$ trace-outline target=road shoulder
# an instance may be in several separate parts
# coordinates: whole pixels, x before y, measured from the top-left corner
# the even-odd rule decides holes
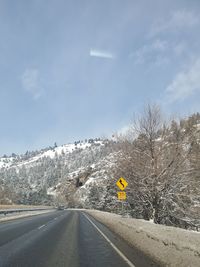
[[[187,231],[182,229],[171,227],[156,225],[146,221],[129,218],[124,218],[119,215],[110,213],[93,210],[86,210],[85,212],[92,216],[98,221],[105,225],[122,238],[128,242],[131,246],[136,248],[157,262],[161,266],[179,266],[186,267],[190,266],[197,267],[199,266],[200,258],[200,236],[198,232]]]

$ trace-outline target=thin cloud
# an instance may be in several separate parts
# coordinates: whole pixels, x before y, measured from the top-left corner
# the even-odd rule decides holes
[[[130,56],[130,57],[134,59],[136,65],[137,64],[142,64],[146,62],[146,61],[150,61],[155,63],[158,57],[159,54],[160,55],[164,53],[169,49],[169,45],[167,41],[159,39],[157,39],[152,42],[152,43],[144,45],[137,50],[131,53]],[[162,57],[160,56],[159,56],[160,59]]]
[[[183,55],[187,49],[187,45],[186,42],[180,41],[182,42],[170,42],[165,40],[157,39],[152,42],[153,43],[146,44],[130,54],[129,57],[133,59],[136,65],[141,64],[148,63],[153,66],[159,66],[168,64],[175,59]]]
[[[193,12],[184,9],[182,10],[178,10],[171,13],[170,17],[165,20],[162,19],[153,24],[150,31],[150,37],[152,37],[159,34],[163,32],[170,31],[174,31],[178,30],[192,27],[198,24],[199,24],[199,17]]]
[[[163,52],[167,50],[168,46],[168,45],[167,41],[158,39],[157,39],[153,42],[152,46],[152,49],[155,49],[153,50]]]
[[[114,55],[111,53],[106,51],[100,50],[91,49],[90,52],[90,56],[92,57],[96,57],[108,59],[114,59]]]
[[[40,85],[40,77],[39,79],[40,74],[38,69],[26,69],[22,75],[21,78],[22,85],[25,91],[26,91],[32,94],[33,98],[36,99],[40,98],[42,94],[43,90],[41,86]]]
[[[185,42],[180,42],[176,44],[173,49],[176,56],[180,56],[184,53],[186,52],[187,48],[187,46]]]
[[[200,57],[189,69],[181,72],[177,74],[172,82],[166,89],[167,96],[169,101],[172,102],[179,100],[183,100],[187,98],[198,91],[200,92],[200,74],[199,76],[200,70]]]

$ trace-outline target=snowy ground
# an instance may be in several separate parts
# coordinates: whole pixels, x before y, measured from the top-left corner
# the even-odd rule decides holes
[[[161,225],[157,225],[147,221],[129,218],[124,218],[119,215],[93,210],[87,210],[86,212],[91,215],[96,219],[104,224],[124,239],[131,245],[138,248],[144,253],[148,255],[158,262],[159,262],[161,266],[168,266],[195,267],[200,266],[200,233],[198,232],[190,231],[172,227],[169,227]]]

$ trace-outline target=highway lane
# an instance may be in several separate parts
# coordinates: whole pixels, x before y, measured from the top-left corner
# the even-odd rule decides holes
[[[156,266],[156,264],[136,250],[130,247],[123,241],[106,227],[87,215],[80,211],[70,210],[58,211],[3,223],[0,223],[0,266],[3,267],[52,267],[56,266],[71,267],[96,267],[100,266],[107,267],[130,267],[139,266],[143,267],[150,266]]]

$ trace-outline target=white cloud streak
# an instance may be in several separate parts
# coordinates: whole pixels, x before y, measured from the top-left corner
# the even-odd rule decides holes
[[[190,28],[198,24],[199,24],[199,17],[193,12],[183,9],[184,10],[180,10],[174,11],[168,19],[164,20],[163,19],[156,22],[152,27],[150,31],[150,37],[157,35],[163,32],[170,31],[176,31],[181,29]]]
[[[183,100],[187,98],[193,94],[197,92],[200,92],[200,57],[189,69],[178,73],[175,77],[171,84],[166,88],[166,92],[168,97],[169,102],[174,102],[179,100]]]
[[[96,57],[108,59],[114,59],[114,55],[112,53],[105,51],[93,49],[91,49],[90,52],[90,56],[92,57]]]
[[[43,89],[40,85],[39,74],[40,76],[39,70],[37,69],[26,69],[22,75],[21,78],[22,85],[25,91],[26,91],[32,94],[33,98],[36,99],[40,98],[42,94],[43,90]]]
[[[135,64],[143,64],[148,62],[149,63],[153,66],[159,66],[168,64],[172,61],[178,57],[180,57],[184,54],[187,49],[187,45],[186,42],[181,41],[177,42],[171,42],[157,38],[157,39],[153,40],[152,43],[146,44],[130,54],[129,57],[134,59]]]
[[[155,39],[151,44],[146,44],[137,50],[130,54],[130,57],[134,59],[136,65],[137,64],[142,64],[146,62],[148,60],[153,61],[150,63],[156,63],[156,62],[159,57],[160,60],[162,54],[168,50],[169,46],[168,42],[164,40],[159,39]]]

